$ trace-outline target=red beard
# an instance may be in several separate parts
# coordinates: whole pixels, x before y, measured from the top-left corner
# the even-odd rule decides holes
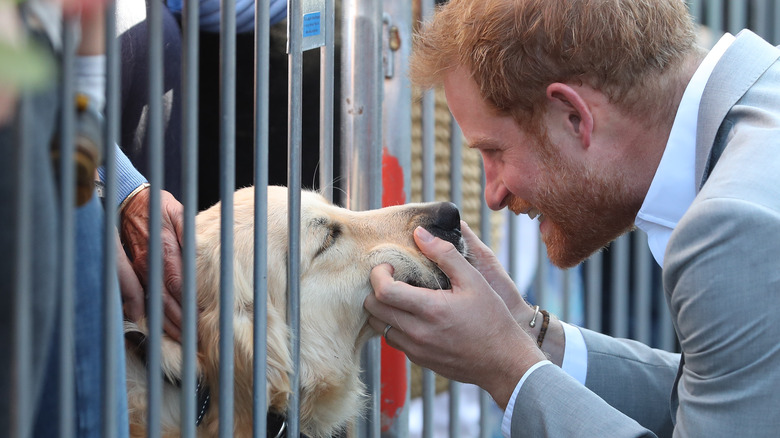
[[[620,182],[619,175],[606,169],[598,170],[586,169],[580,165],[566,161],[560,154],[548,153],[542,154],[542,173],[545,179],[538,181],[535,205],[513,196],[508,200],[508,208],[515,213],[526,211],[533,206],[542,213],[546,231],[542,235],[550,261],[559,268],[569,268],[577,265],[624,233],[632,229],[634,220],[641,205],[641,199],[637,204],[626,186]]]

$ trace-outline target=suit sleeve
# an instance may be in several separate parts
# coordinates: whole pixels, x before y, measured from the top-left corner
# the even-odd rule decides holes
[[[614,437],[638,437],[671,436],[670,393],[678,367],[679,355],[653,349],[637,342],[613,338],[581,328],[588,350],[588,369],[585,387],[556,367],[543,367],[531,374],[521,388],[512,414],[512,437],[531,436],[556,436],[579,437],[607,436]]]
[[[512,412],[511,437],[579,437],[583,438],[602,437],[624,438],[633,437],[655,437],[656,435],[610,405],[594,393],[586,388],[558,367],[554,366],[543,366],[531,373],[520,389]]]
[[[659,436],[671,436],[673,427],[670,404],[672,390],[679,366],[680,355],[652,348],[633,340],[612,338],[589,330],[582,330],[588,351],[588,367],[586,386],[611,405],[652,431]]]
[[[778,207],[780,188],[774,186],[755,191],[755,185],[761,182],[736,179],[735,173],[719,179],[718,184],[731,190],[716,198],[708,198],[694,204],[675,230],[667,250],[667,265],[664,272],[664,282],[685,359],[676,393],[679,398],[675,435],[681,437],[749,435],[753,437],[776,436],[780,425],[777,416],[780,403],[780,329],[778,314],[780,307],[780,215]],[[740,199],[730,196],[737,191],[745,194]],[[754,198],[756,194],[763,194],[763,199]]]

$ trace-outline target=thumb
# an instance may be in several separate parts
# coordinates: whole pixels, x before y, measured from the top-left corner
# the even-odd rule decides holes
[[[419,225],[414,232],[415,241],[418,247],[424,255],[437,264],[440,269],[449,277],[453,285],[459,284],[458,277],[475,270],[453,244],[440,238],[433,236],[429,231]]]

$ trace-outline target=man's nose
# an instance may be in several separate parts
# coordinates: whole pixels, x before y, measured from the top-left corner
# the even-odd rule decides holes
[[[509,194],[510,194],[501,180],[493,167],[486,164],[485,169],[486,184],[485,185],[485,199],[489,208],[496,211],[501,209],[506,206],[506,200]]]

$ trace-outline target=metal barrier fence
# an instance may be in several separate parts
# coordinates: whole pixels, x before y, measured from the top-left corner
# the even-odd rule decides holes
[[[288,320],[293,334],[290,347],[296,368],[300,355],[299,271],[300,201],[303,121],[303,51],[318,49],[320,58],[319,185],[328,198],[334,199],[334,155],[339,155],[344,206],[359,211],[383,206],[383,194],[396,193],[402,201],[412,199],[412,94],[405,74],[414,20],[412,0],[289,0],[289,87],[288,164],[289,209]],[[561,272],[546,264],[542,244],[531,290],[535,301],[546,307],[555,307],[564,320],[580,317],[582,325],[620,337],[629,337],[666,349],[675,350],[675,336],[668,319],[657,266],[650,255],[641,231],[622,237],[577,269]],[[34,349],[38,297],[28,294],[40,272],[34,272],[34,191],[38,190],[32,147],[36,115],[30,113],[31,97],[23,93],[18,109],[13,163],[16,193],[12,202],[14,233],[10,306],[10,338],[2,339],[10,353],[9,402],[14,414],[1,433],[15,438],[32,435],[36,394],[41,376],[38,351]],[[222,13],[220,49],[220,197],[222,201],[220,353],[220,437],[233,436],[233,319],[232,233],[236,151],[236,17]],[[196,352],[195,215],[197,210],[199,98],[199,2],[185,1],[181,17],[182,41],[182,203],[184,207],[182,325],[183,366],[181,387],[196,388]],[[146,22],[149,34],[148,175],[151,191],[148,309],[148,369],[160,370],[162,335],[162,259],[160,195],[164,180],[163,101],[163,2],[149,1]],[[59,437],[75,436],[73,397],[75,278],[74,171],[70,161],[62,159],[59,178],[58,219],[56,291],[59,355]],[[369,413],[347,432],[348,437],[409,436],[409,370],[407,361],[393,363],[405,371],[386,380],[379,371],[384,348],[378,338],[371,340],[363,351],[364,379],[371,393]],[[106,201],[102,237],[103,327],[107,327],[103,342],[101,436],[115,436],[122,417],[117,410],[117,373],[122,355],[114,332],[121,326],[114,251],[117,207]],[[780,44],[780,5],[771,0],[696,0],[688,2],[695,17],[717,38],[720,33],[749,27],[774,44]],[[255,5],[254,158],[254,183],[259,189],[268,185],[269,152],[269,4],[262,0]],[[255,190],[255,227],[254,302],[255,393],[265,394],[266,302],[267,255],[266,190]],[[110,146],[118,141],[121,89],[115,10],[111,5],[106,15],[106,97],[103,143]],[[435,431],[435,376],[429,371],[423,371],[422,436],[461,436],[459,411],[461,386],[453,382],[449,387],[448,431]],[[435,97],[431,91],[422,97],[422,201],[435,200]],[[74,23],[66,20],[62,29],[62,73],[60,102],[73,101]],[[454,121],[452,130],[450,199],[458,205],[463,203],[460,134]],[[162,375],[149,372],[149,437],[160,436]],[[74,113],[71,105],[62,105],[60,151],[62,158],[74,155]],[[382,387],[394,384],[407,388],[402,410],[386,415],[380,411]],[[105,146],[105,199],[114,199],[118,191],[114,148]],[[196,436],[196,399],[182,397],[182,436]],[[298,368],[291,374],[293,391],[288,416],[290,435],[299,435]],[[401,184],[382,184],[382,164],[385,157],[397,158],[403,171]],[[265,434],[267,402],[261,395],[254,397],[253,414],[257,437]],[[478,402],[482,413],[479,436],[487,438],[495,427],[486,415],[492,402],[481,392]],[[482,202],[481,236],[489,244],[491,240],[490,213]],[[341,50],[339,94],[334,93],[337,48]],[[422,17],[432,13],[434,0],[421,0]],[[516,226],[508,221],[506,242],[515,242]],[[221,0],[222,10],[234,10],[236,0]],[[302,31],[315,18],[316,31]],[[338,134],[341,141],[335,154],[333,141]]]

